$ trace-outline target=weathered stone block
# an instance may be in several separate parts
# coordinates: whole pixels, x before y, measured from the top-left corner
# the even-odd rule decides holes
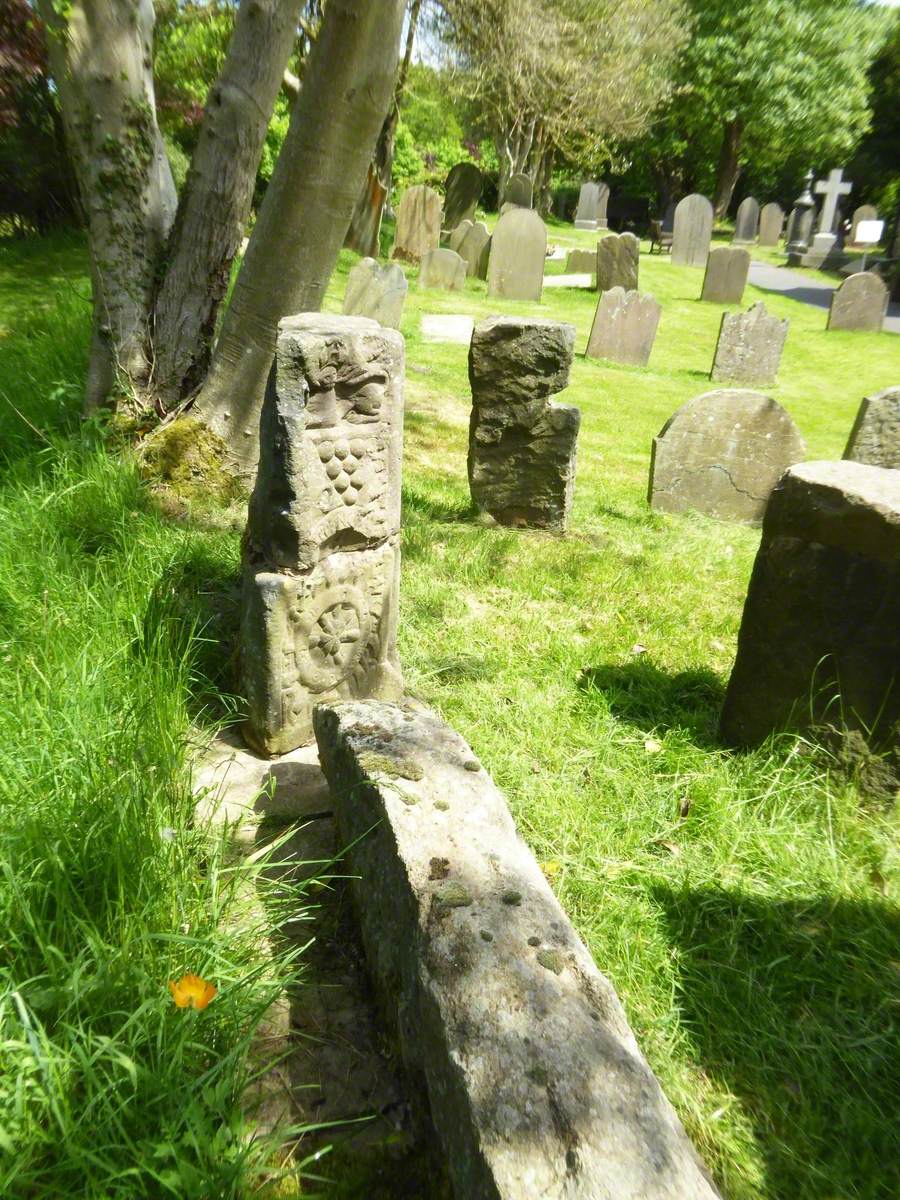
[[[785,470],[805,456],[805,443],[788,413],[774,401],[750,390],[724,389],[705,393],[685,403],[666,423],[652,445],[649,492],[649,502],[654,509],[677,513],[693,510],[713,517],[759,525],[772,489]]]
[[[356,315],[370,318],[387,327],[399,329],[409,285],[402,270],[397,264],[380,265],[374,258],[366,257],[356,263],[349,273],[342,309],[345,315]]]
[[[547,397],[566,385],[573,355],[575,327],[541,319],[493,317],[475,326],[469,353],[469,376],[474,398],[469,437],[468,472],[473,503],[502,524],[565,531],[571,504],[574,485],[576,443],[581,414],[578,409],[549,402]]]
[[[438,248],[440,241],[442,210],[441,196],[434,190],[426,185],[417,185],[406,189],[397,208],[395,238],[391,257],[414,263],[419,262],[423,254],[429,250]]]
[[[402,692],[396,643],[399,566],[400,474],[402,428],[403,338],[365,318],[307,314],[280,322],[274,363],[261,418],[261,458],[244,537],[244,600],[242,620],[242,674],[250,711],[245,734],[252,745],[266,754],[284,753],[311,738],[311,708],[315,697],[368,695],[395,696]]]
[[[900,469],[900,387],[892,387],[870,397],[863,398],[843,456],[846,459],[892,469]]]
[[[759,302],[746,313],[723,314],[710,378],[714,380],[724,380],[762,386],[774,383],[785,343],[789,322],[769,315],[763,302]]]
[[[620,287],[627,291],[637,290],[638,284],[640,244],[635,234],[627,233],[611,234],[602,238],[598,244],[596,269],[597,277],[597,286],[600,291],[605,291],[615,287]]]
[[[317,706],[314,719],[321,761],[333,794],[370,973],[407,1067],[428,1102],[458,1200],[714,1200],[715,1189],[636,1043],[614,989],[598,970],[515,828],[505,801],[464,740],[431,712],[369,701]]]
[[[737,657],[727,691],[721,722],[722,737],[731,744],[756,745],[775,730],[804,728],[821,723],[865,731],[876,744],[900,745],[900,473],[850,461],[801,463],[787,471],[773,491],[764,518],[762,541],[752,573],[739,636]]]

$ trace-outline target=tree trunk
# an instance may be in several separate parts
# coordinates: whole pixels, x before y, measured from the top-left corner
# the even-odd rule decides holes
[[[156,120],[152,66],[153,0],[71,0],[65,7],[52,0],[39,0],[40,12],[48,31],[48,50],[61,105],[66,134],[88,227],[94,300],[94,324],[85,398],[86,410],[107,402],[116,376],[139,389],[146,386],[151,369],[147,353],[150,313],[160,249],[169,231],[175,212],[175,189]]]
[[[268,125],[294,42],[304,0],[245,0],[240,4],[222,72],[207,97],[202,127],[170,240],[154,311],[154,395],[165,409],[201,384],[208,367],[217,315],[228,285],[232,261],[240,245],[250,210],[256,174]]]
[[[725,123],[718,165],[714,204],[714,214],[716,219],[721,219],[727,212],[741,169],[739,158],[743,128],[743,120],[739,117]]]
[[[259,214],[215,351],[209,374],[193,411],[224,439],[239,469],[251,473],[258,458],[258,424],[265,384],[272,361],[278,320],[287,313],[318,310],[339,252],[394,85],[405,0],[328,0],[319,34],[309,56],[301,93],[293,108],[289,130]]]

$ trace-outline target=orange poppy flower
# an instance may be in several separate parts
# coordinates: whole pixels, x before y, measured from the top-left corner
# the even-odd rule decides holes
[[[177,1007],[182,1008],[191,1007],[204,1010],[217,994],[217,990],[214,986],[195,974],[187,973],[177,982],[169,981],[168,986]]]

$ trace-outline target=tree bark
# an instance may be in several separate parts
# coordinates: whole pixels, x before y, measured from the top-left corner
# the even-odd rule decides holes
[[[154,396],[165,409],[199,386],[208,368],[217,315],[227,289],[232,261],[239,247],[250,211],[256,174],[268,125],[297,33],[303,0],[243,0],[237,11],[236,22],[222,71],[207,98],[202,126],[169,244],[154,311]]]
[[[66,6],[39,0],[40,13],[47,27],[50,62],[59,94],[65,130],[88,228],[92,267],[94,323],[85,397],[86,410],[108,402],[115,379],[141,390],[149,380],[150,362],[146,352],[158,257],[175,214],[175,189],[156,118],[152,70],[153,0],[73,0]]]
[[[319,34],[309,56],[301,93],[293,108],[289,130],[259,214],[214,353],[210,370],[193,411],[227,444],[238,469],[250,474],[258,458],[258,423],[266,379],[272,362],[278,319],[290,312],[315,311],[319,308],[345,234],[394,85],[405,0],[328,0]]]
[[[724,124],[722,142],[718,164],[714,203],[714,214],[717,220],[723,218],[728,210],[741,169],[739,157],[743,130],[743,121],[739,116]]]

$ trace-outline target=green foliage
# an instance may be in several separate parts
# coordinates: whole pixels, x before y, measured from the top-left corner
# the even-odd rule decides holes
[[[479,143],[473,139],[465,103],[461,101],[452,79],[444,72],[423,64],[416,64],[411,67],[407,85],[401,100],[401,117],[396,131],[393,170],[393,182],[399,195],[408,186],[423,182],[441,187],[448,172],[459,161],[473,161],[488,173],[497,169],[496,153],[488,139]]]
[[[161,130],[189,156],[195,146],[207,93],[222,69],[235,20],[235,6],[227,0],[212,0],[208,3],[181,3],[177,0],[157,0],[154,48],[154,76],[158,120]]]
[[[855,196],[875,204],[880,212],[888,216],[900,210],[900,84],[900,16],[892,12],[881,19],[890,23],[890,31],[870,70],[872,126],[848,167],[847,175],[855,184]]]

